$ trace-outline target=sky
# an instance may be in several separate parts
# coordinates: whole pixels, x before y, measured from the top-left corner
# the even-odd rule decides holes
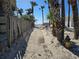
[[[17,6],[18,8],[22,8],[24,10],[30,8],[31,8],[31,7],[30,1],[37,1],[35,2],[39,5],[34,8],[35,10],[34,11],[34,15],[36,19],[36,23],[35,21],[36,24],[41,24],[42,22],[42,17],[41,10],[39,9],[41,5],[44,5],[45,6],[44,13],[45,16],[44,17],[45,20],[43,21],[48,22],[47,17],[46,17],[49,11],[48,10],[48,4],[46,4],[45,5],[44,0],[17,0],[16,3],[17,1]],[[68,16],[68,7],[67,0],[65,0],[65,12],[66,10],[65,15]],[[71,10],[70,14],[72,17],[72,9],[69,10]],[[25,15],[25,12],[24,13]]]

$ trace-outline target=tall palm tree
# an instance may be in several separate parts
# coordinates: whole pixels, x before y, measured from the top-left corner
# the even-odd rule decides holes
[[[71,6],[72,6],[73,14],[74,27],[75,32],[74,30],[74,32],[75,36],[74,34],[75,39],[78,39],[79,33],[79,26],[78,22],[79,24],[78,15],[78,9],[77,4],[77,0],[73,0],[73,1],[70,0]]]
[[[52,6],[53,4],[53,11],[54,9],[53,13],[55,18],[56,26],[56,35],[58,40],[62,43],[62,42],[64,39],[64,28],[65,24],[64,26],[65,22],[65,12],[64,5],[64,1],[65,0],[61,1],[62,5],[61,9],[62,8],[61,14],[63,15],[61,15],[62,17],[60,20],[60,11],[59,0],[53,0]]]
[[[70,4],[69,0],[68,1],[68,27],[70,27]]]
[[[48,3],[49,14],[51,12],[50,7],[50,5],[49,0],[44,0],[45,3],[49,2]],[[49,27],[50,25],[50,19],[49,21]]]
[[[64,0],[61,1],[62,5],[62,8],[61,6],[62,10],[62,13],[61,24],[62,25],[61,30],[61,37],[60,40],[61,38],[60,42],[63,43],[62,41],[64,40],[64,34],[65,22],[65,8],[64,4],[65,6]]]
[[[78,18],[79,16],[79,0],[78,1]]]
[[[34,7],[38,5],[36,2],[31,1],[30,4],[31,2],[32,10],[32,16],[34,13]]]
[[[52,28],[52,32],[53,36],[56,36],[56,28],[55,30],[56,26],[56,21],[54,16],[51,10],[47,16],[47,19],[51,22]]]
[[[59,12],[59,5],[57,0],[49,0],[50,10],[52,14],[52,17],[53,15],[54,19],[52,19],[53,23],[52,22],[53,28],[52,32],[54,36],[58,36],[55,34],[57,34],[57,30],[58,20],[60,19],[59,14],[60,10]],[[54,20],[54,21],[53,22],[53,20]]]
[[[46,7],[42,6],[41,5],[40,9],[42,12],[42,24],[44,24],[44,8]]]

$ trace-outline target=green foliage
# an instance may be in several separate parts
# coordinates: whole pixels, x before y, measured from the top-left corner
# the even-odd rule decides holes
[[[39,5],[35,2],[31,1],[31,4],[33,7]]]
[[[27,15],[32,14],[32,8],[28,8],[30,9],[26,9],[27,13]]]
[[[22,7],[21,9],[18,9],[18,13],[22,16],[23,11]]]
[[[24,20],[31,21],[35,21],[35,20],[34,16],[30,15],[22,15],[21,19],[22,17]]]
[[[36,2],[31,1],[30,4],[31,2],[32,10],[32,15],[34,12],[34,7],[38,5]]]
[[[52,23],[55,19],[54,18],[54,16],[52,12],[51,10],[50,12],[47,16],[47,19],[51,21]]]
[[[53,3],[53,0],[49,0],[49,2],[52,6]]]

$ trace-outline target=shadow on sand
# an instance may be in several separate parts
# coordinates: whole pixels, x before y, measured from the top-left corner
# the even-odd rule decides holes
[[[79,57],[79,46],[75,44],[72,44],[74,45],[70,48],[72,49],[69,49],[71,52]]]
[[[10,49],[1,55],[0,54],[0,59],[23,59],[23,57],[27,48],[27,45],[31,34],[33,30],[31,30],[30,33],[26,34],[26,37],[20,37],[19,40],[18,40],[12,45]],[[25,41],[25,39],[26,39],[26,40]]]

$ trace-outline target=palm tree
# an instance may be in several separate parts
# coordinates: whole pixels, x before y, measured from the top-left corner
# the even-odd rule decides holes
[[[60,35],[61,34],[60,40],[61,38],[60,42],[63,43],[64,38],[64,34],[65,22],[65,5],[64,7],[65,3],[64,5],[64,0],[62,0],[61,4],[62,2],[62,8],[61,6],[62,10],[62,14],[61,23],[61,26],[62,24],[61,31]]]
[[[51,22],[52,28],[52,32],[53,36],[56,36],[56,28],[55,30],[56,26],[56,22],[55,17],[51,9],[48,15],[47,14],[47,19]]]
[[[42,12],[42,24],[44,24],[44,8],[46,7],[42,6],[41,5],[40,9]]]
[[[65,20],[65,13],[64,4],[64,0],[61,1],[62,5],[61,9],[62,8],[61,14],[63,15],[61,15],[62,17],[60,20],[60,11],[59,0],[53,0],[52,7],[53,5],[53,13],[55,18],[56,28],[55,27],[56,31],[55,29],[57,38],[62,44],[62,42],[64,39],[64,32]]]
[[[74,30],[74,32],[75,36],[74,34],[75,39],[78,39],[79,33],[79,26],[78,22],[79,24],[78,15],[78,11],[77,4],[77,0],[73,0],[73,1],[70,0],[71,6],[72,6],[73,14],[74,27],[75,32]]]
[[[22,7],[21,9],[18,9],[18,13],[22,16],[23,11]]]
[[[68,4],[69,8],[68,13],[68,27],[70,27],[70,4],[69,0],[68,0]]]
[[[52,22],[53,28],[52,32],[55,37],[56,35],[57,27],[58,21],[56,21],[60,19],[59,16],[59,6],[58,1],[52,0],[48,0],[50,6],[50,10],[49,13],[51,10],[52,16],[55,18],[53,19],[52,20],[53,24]]]
[[[34,12],[34,7],[38,5],[36,2],[31,1],[32,11],[32,16]]]
[[[45,3],[49,2],[48,3],[49,14],[51,12],[50,7],[49,0],[44,0]],[[49,21],[49,27],[50,25],[50,19]]]
[[[32,14],[32,9],[30,8],[28,9],[26,9],[27,16],[28,15]]]
[[[79,15],[79,0],[78,1],[78,17]]]

